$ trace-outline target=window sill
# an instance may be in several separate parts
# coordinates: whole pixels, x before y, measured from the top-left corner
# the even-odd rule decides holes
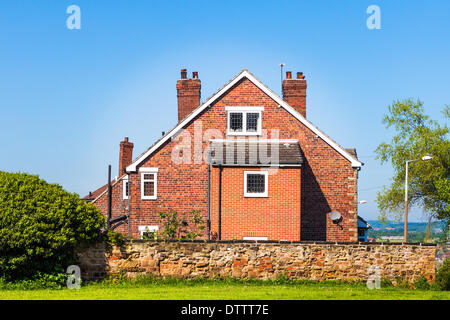
[[[268,195],[266,194],[244,194],[244,197],[247,198],[268,198]]]
[[[227,136],[262,136],[262,133],[260,132],[227,132]]]
[[[141,200],[157,200],[157,197],[141,197]]]

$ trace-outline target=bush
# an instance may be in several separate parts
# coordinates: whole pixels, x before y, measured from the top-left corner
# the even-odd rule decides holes
[[[205,228],[204,221],[200,210],[194,210],[189,213],[185,213],[180,217],[177,211],[173,211],[168,213],[160,212],[159,215],[159,221],[162,225],[163,229],[160,234],[161,238],[166,239],[184,239],[193,240],[202,235]],[[152,235],[150,239],[154,239],[158,235]]]
[[[430,285],[427,280],[426,277],[422,276],[415,281],[414,286],[415,289],[424,290],[428,290],[430,289]]]
[[[61,289],[67,286],[67,280],[70,275],[65,273],[57,273],[47,274],[39,272],[32,277],[28,279],[24,279],[13,281],[7,281],[0,277],[0,290],[22,290],[47,289]]]
[[[441,290],[450,291],[450,260],[448,257],[443,263],[441,267],[437,270],[435,285],[438,290]]]
[[[76,262],[75,249],[77,245],[96,241],[100,239],[100,231],[104,224],[104,218],[99,213],[97,208],[89,203],[84,203],[77,194],[67,192],[60,186],[56,184],[50,184],[42,180],[38,176],[21,173],[9,173],[0,171],[0,277],[7,281],[22,279],[32,279],[43,274],[57,274],[65,271],[68,266]]]
[[[120,233],[110,229],[108,229],[106,233],[104,235],[104,239],[107,245],[110,246],[114,245],[119,246],[123,245],[125,241],[125,239],[124,235]]]

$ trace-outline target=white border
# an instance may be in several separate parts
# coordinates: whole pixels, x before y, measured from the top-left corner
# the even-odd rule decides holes
[[[128,200],[129,197],[126,194],[127,188],[127,184],[129,180],[129,178],[130,177],[126,176],[122,179],[123,189],[123,200]]]
[[[142,168],[140,169],[141,175],[141,199],[144,200],[153,200],[157,199],[157,190],[158,170],[149,170],[152,169],[158,169],[156,168]],[[147,181],[153,181],[154,183],[154,195],[152,196],[145,196],[144,193],[144,182],[146,182]],[[150,173],[154,174],[154,179],[152,180],[144,180],[144,175]],[[146,170],[141,170],[143,169],[148,169]]]
[[[162,145],[176,134],[185,126],[218,99],[243,78],[247,78],[282,107],[284,108],[303,124],[338,152],[349,161],[351,162],[352,166],[359,168],[364,164],[352,157],[349,153],[321,131],[281,98],[245,69],[240,73],[236,77],[197,108],[187,117],[183,120],[164,137],[136,159],[135,161],[126,168],[126,172],[136,172],[137,166],[141,163]]]
[[[268,190],[269,186],[268,181],[268,171],[253,170],[251,171],[244,171],[244,197],[259,198],[267,198],[268,196]],[[247,190],[247,175],[249,174],[261,174],[265,176],[265,192],[263,193],[248,193]]]
[[[227,136],[262,136],[262,112],[264,109],[264,107],[232,107],[224,107],[227,112],[227,133],[226,131]],[[230,126],[230,117],[231,113],[242,113],[242,132],[231,131]],[[257,132],[250,132],[246,131],[247,125],[247,113],[258,113]]]
[[[141,239],[143,237],[143,233],[148,231],[149,232],[158,232],[159,230],[159,226],[155,225],[147,225],[143,226],[139,226],[138,229],[140,232]]]

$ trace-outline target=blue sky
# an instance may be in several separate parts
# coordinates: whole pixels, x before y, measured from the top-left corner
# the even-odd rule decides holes
[[[381,165],[374,157],[374,150],[379,143],[390,139],[392,132],[385,129],[380,120],[393,99],[419,98],[425,102],[426,113],[437,119],[442,119],[440,111],[445,104],[450,104],[450,2],[446,1],[229,1],[89,1],[85,0],[21,1],[3,0],[0,5],[0,97],[2,150],[0,160],[0,170],[30,172],[82,195],[105,183],[108,163],[117,173],[119,142],[127,135],[134,143],[136,156],[177,123],[176,84],[180,68],[198,72],[202,83],[202,99],[207,97],[245,67],[276,92],[280,93],[280,62],[284,62],[288,70],[305,72],[308,84],[307,117],[315,124],[344,147],[356,147],[361,160],[365,163],[359,178],[359,198],[369,202],[360,206],[360,216],[374,220],[378,215],[375,199],[380,187],[388,184],[392,171],[389,165]],[[66,29],[66,8],[73,3],[81,7],[81,30]],[[381,10],[381,30],[369,30],[366,26],[367,6],[377,4]],[[411,210],[411,221],[422,221],[422,210]]]

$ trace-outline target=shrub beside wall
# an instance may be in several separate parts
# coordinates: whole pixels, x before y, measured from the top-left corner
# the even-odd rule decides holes
[[[388,279],[395,283],[401,279],[413,283],[423,275],[428,281],[435,281],[435,255],[436,247],[432,245],[394,244],[343,244],[321,243],[313,244],[299,243],[214,242],[161,241],[126,241],[122,246],[113,246],[108,252],[102,245],[81,249],[79,253],[80,265],[83,277],[89,281],[101,278],[108,274],[124,273],[129,277],[144,274],[150,274],[155,276],[191,278],[200,277],[210,278],[218,275],[226,277],[268,279],[273,279],[286,274],[290,279],[311,280],[324,280],[337,279],[347,281],[366,281],[370,274],[368,267],[378,266],[381,278]]]
[[[75,248],[82,243],[98,242],[100,238],[100,230],[104,225],[104,219],[99,213],[98,209],[91,204],[84,203],[77,194],[65,191],[58,184],[49,184],[37,176],[23,173],[9,173],[0,171],[0,278],[11,280],[40,277],[41,274],[65,273],[67,267],[76,261]]]

